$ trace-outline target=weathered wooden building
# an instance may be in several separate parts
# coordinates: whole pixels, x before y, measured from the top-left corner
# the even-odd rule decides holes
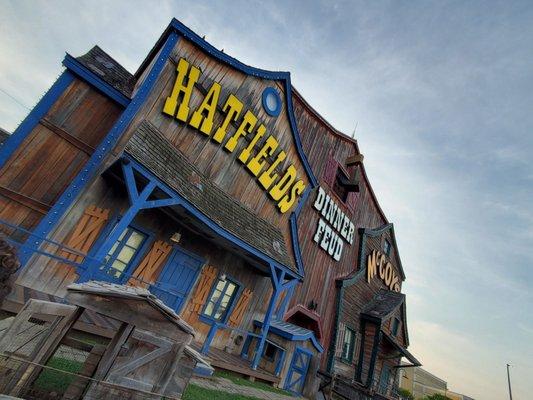
[[[197,346],[216,366],[274,383],[296,394],[313,395],[320,387],[317,370],[343,376],[350,390],[373,395],[375,377],[382,377],[380,382],[393,382],[392,368],[397,367],[402,356],[416,362],[406,350],[408,343],[404,296],[399,293],[404,277],[392,228],[380,208],[366,176],[357,142],[332,128],[292,87],[289,74],[252,68],[218,50],[174,19],[133,75],[97,46],[79,58],[67,55],[64,60],[65,71],[0,149],[0,227],[18,247],[23,266],[18,274],[15,289],[1,307],[15,313],[28,298],[63,299],[68,284],[96,280],[146,287],[195,328]],[[85,321],[85,330],[104,335],[114,328],[102,320]],[[378,275],[368,275],[367,257]]]

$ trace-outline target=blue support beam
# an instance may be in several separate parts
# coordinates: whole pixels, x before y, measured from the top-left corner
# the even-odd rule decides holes
[[[209,351],[209,349],[213,339],[214,339],[215,335],[219,328],[219,324],[215,322],[211,327],[205,340],[202,347],[201,352],[202,354],[207,355]]]
[[[159,180],[152,176],[147,177],[149,181],[139,194],[134,171],[135,167],[134,163],[128,160],[124,160],[122,166],[130,204],[130,206],[114,228],[111,231],[93,257],[87,261],[84,265],[85,272],[79,280],[86,280],[91,279],[103,264],[105,258],[122,233],[132,222],[139,211],[145,209],[179,204],[180,200],[176,195],[169,194],[170,198],[158,200],[147,200],[157,187],[161,188]]]
[[[251,367],[252,369],[256,370],[259,364],[263,352],[271,322],[274,312],[276,303],[281,292],[286,288],[293,284],[291,279],[290,281],[284,284],[286,272],[279,269],[272,265],[271,266],[271,279],[273,286],[273,293],[268,306],[267,312],[266,312],[261,331],[261,335],[254,355]]]

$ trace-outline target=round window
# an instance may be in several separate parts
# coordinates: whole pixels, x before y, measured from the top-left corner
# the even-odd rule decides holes
[[[272,87],[267,87],[263,92],[262,97],[262,101],[263,107],[268,114],[272,116],[276,117],[280,114],[281,108],[281,99],[276,89]]]

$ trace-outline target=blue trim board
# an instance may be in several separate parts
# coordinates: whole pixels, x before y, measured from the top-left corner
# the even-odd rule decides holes
[[[287,329],[285,329],[277,323],[286,324],[290,324],[283,321],[275,320],[269,327],[269,331],[279,336],[292,341],[303,341],[310,340],[318,352],[322,353],[324,349],[320,342],[315,338],[314,332],[304,328],[296,327],[303,332],[292,332]],[[263,325],[261,322],[256,320],[253,324],[259,327]]]
[[[297,221],[304,204],[306,203],[312,188],[308,187],[305,191],[296,208],[292,213],[289,219],[290,224],[291,236],[291,240],[294,253],[295,257],[296,264],[299,272],[303,280],[305,273],[304,265],[301,253],[298,236],[298,228]]]
[[[13,153],[20,146],[24,140],[38,123],[41,118],[47,113],[52,106],[74,80],[74,75],[68,71],[64,71],[31,111],[16,129],[3,144],[0,144],[0,168],[2,168]]]
[[[132,100],[117,121],[92,155],[85,167],[76,177],[56,202],[45,217],[41,221],[34,231],[37,237],[46,237],[71,205],[82,190],[96,174],[103,160],[110,152],[113,147],[124,132],[148,96],[154,85],[157,78],[161,72],[165,63],[174,47],[179,40],[179,36],[175,33],[171,33],[166,41],[160,54],[147,77]],[[26,252],[20,255],[21,265],[25,265],[32,253]],[[36,247],[41,243],[31,235],[27,243],[32,243],[32,247]]]
[[[63,61],[63,65],[69,70],[99,90],[119,104],[125,107],[130,103],[130,99],[119,91],[103,80],[92,71],[87,68],[76,59],[67,53]]]

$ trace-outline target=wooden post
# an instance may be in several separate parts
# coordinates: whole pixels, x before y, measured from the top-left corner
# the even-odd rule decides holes
[[[97,370],[93,378],[96,380],[102,380],[105,378],[111,367],[123,344],[126,342],[134,328],[134,326],[123,321],[117,332],[111,341],[108,345],[106,350],[102,357]]]
[[[275,266],[271,265],[271,278],[273,286],[273,294],[272,294],[262,327],[261,334],[252,363],[251,368],[254,370],[256,370],[260,361],[265,344],[269,328],[270,328],[270,323],[273,313],[279,294],[284,288],[283,282],[285,275],[285,271],[280,271],[280,276],[278,276],[278,272]]]

